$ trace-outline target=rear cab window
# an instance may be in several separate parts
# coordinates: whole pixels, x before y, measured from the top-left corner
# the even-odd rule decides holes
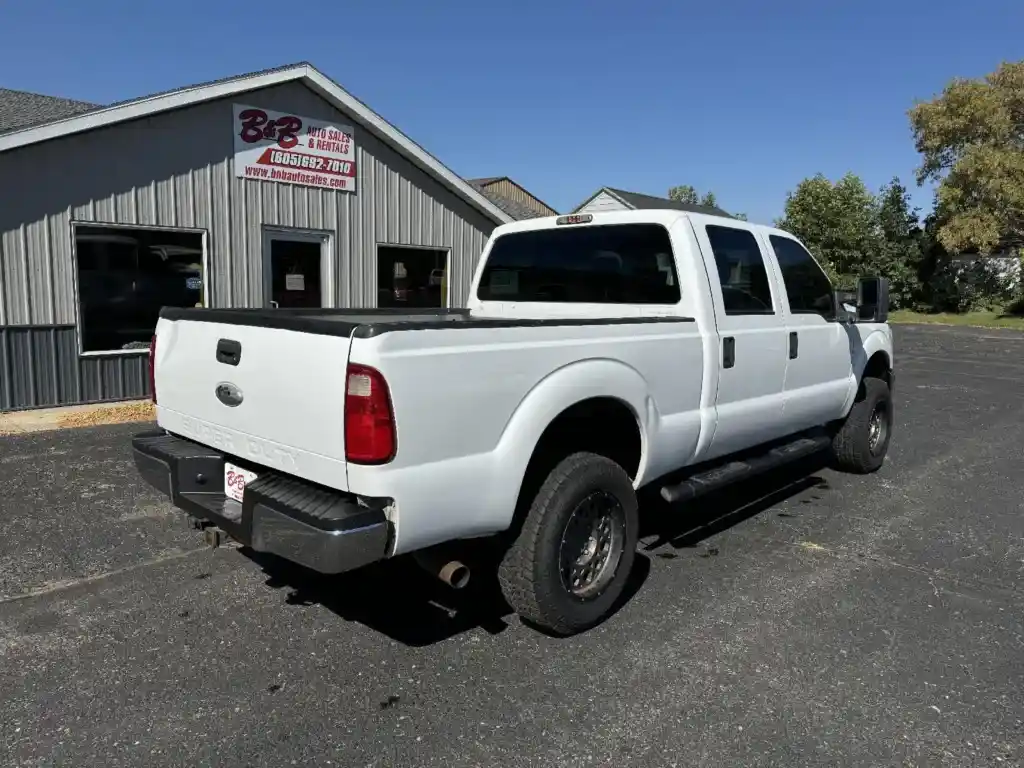
[[[750,230],[722,225],[706,225],[705,229],[713,254],[723,298],[725,315],[773,315],[775,311],[770,279],[761,249],[755,236]]]
[[[558,226],[560,227],[509,233],[494,239],[476,292],[479,300],[523,303],[676,304],[682,298],[668,230],[659,223]]]

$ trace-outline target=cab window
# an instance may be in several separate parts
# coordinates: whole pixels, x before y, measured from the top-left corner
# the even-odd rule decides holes
[[[808,251],[796,241],[790,238],[772,234],[769,239],[778,261],[786,290],[790,311],[795,314],[818,314],[830,321],[836,317],[833,288],[829,279]]]
[[[549,228],[510,233],[498,237],[492,246],[479,282],[478,299],[486,301],[621,304],[676,304],[681,296],[669,234],[665,227],[658,224],[640,223]]]
[[[754,235],[748,230],[718,225],[708,225],[705,229],[711,245],[721,287],[726,315],[774,314],[774,308],[766,266],[761,250]]]

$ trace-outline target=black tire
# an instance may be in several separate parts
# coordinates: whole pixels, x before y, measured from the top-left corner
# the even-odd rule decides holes
[[[893,406],[890,390],[886,382],[880,379],[868,377],[863,380],[853,407],[833,437],[832,454],[836,469],[849,473],[864,474],[875,472],[883,465],[891,439],[893,424]],[[874,424],[876,417],[879,431],[876,436]]]
[[[557,635],[569,636],[595,626],[613,610],[625,587],[634,562],[639,527],[637,500],[630,478],[619,465],[603,456],[582,452],[566,457],[550,472],[532,501],[519,534],[505,554],[499,567],[499,578],[505,598],[525,622]],[[596,572],[591,590],[568,583],[576,572],[563,576],[563,568],[574,551],[574,543],[585,530],[592,531],[580,552],[593,550],[591,562],[604,562],[604,532],[603,525],[588,522],[595,517],[600,520],[609,519],[607,564],[590,566]],[[607,507],[607,511],[592,512]]]

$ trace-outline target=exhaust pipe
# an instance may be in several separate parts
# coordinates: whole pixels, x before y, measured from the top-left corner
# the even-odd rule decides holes
[[[414,553],[413,557],[419,566],[439,579],[446,584],[454,589],[462,589],[469,583],[471,571],[469,567],[459,560],[445,558],[437,552],[429,550]]]

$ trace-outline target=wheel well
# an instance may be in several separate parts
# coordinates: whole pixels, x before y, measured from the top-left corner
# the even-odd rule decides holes
[[[640,427],[632,409],[620,400],[608,397],[599,397],[582,401],[564,410],[550,423],[541,436],[532,454],[519,494],[520,502],[529,503],[552,468],[565,457],[575,452],[586,451],[605,456],[620,465],[630,477],[635,479],[640,463],[642,447]]]
[[[886,382],[886,384],[891,386],[891,373],[892,371],[888,356],[885,352],[880,351],[873,354],[866,365],[862,378],[877,378]]]

